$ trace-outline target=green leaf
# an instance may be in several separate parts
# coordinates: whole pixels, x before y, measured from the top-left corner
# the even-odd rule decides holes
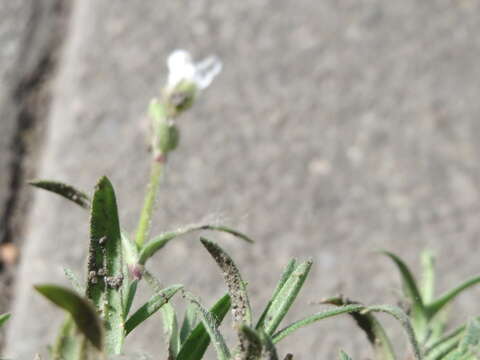
[[[435,258],[431,252],[427,250],[422,252],[421,260],[423,271],[422,270],[421,292],[422,298],[425,303],[429,303],[433,300],[435,291]]]
[[[395,360],[395,355],[392,344],[383,327],[373,314],[367,313],[366,314],[359,312],[352,312],[350,314],[357,324],[366,334],[369,341],[373,347],[375,352],[375,358],[385,360]],[[334,298],[328,299],[322,303],[332,304],[337,306],[354,305],[360,305],[360,303],[348,300],[341,297]]]
[[[203,323],[199,323],[190,333],[183,343],[177,357],[177,360],[201,360],[210,342],[210,337]],[[215,320],[217,328],[220,325],[231,306],[230,296],[227,294],[222,297],[210,310],[211,315]],[[196,307],[192,305],[196,312],[197,311]]]
[[[276,333],[272,337],[274,345],[284,338],[298,329],[302,327],[306,326],[315,322],[321,320],[335,316],[348,313],[361,311],[366,308],[361,305],[348,305],[321,312],[311,315],[301,320],[299,320],[289,325]]]
[[[83,208],[88,209],[90,208],[90,200],[88,196],[83,192],[77,189],[72,186],[59,182],[48,180],[34,180],[29,182],[29,184],[36,187],[52,192],[65,198],[75,203]]]
[[[448,318],[449,314],[448,307],[444,307],[441,311],[436,314],[433,319],[430,319],[429,324],[429,335],[424,344],[427,348],[437,341],[442,338],[443,335],[448,324]]]
[[[480,349],[479,350],[480,336],[480,322],[476,319],[469,322],[457,347],[456,346],[456,350],[448,352],[446,351],[442,354],[440,354],[444,357],[437,357],[437,360],[441,358],[447,360],[475,360],[479,358],[476,355]]]
[[[262,354],[262,341],[259,335],[255,330],[244,324],[241,324],[238,330],[238,336],[240,341],[237,355],[235,356],[235,360],[255,360],[259,359]]]
[[[0,328],[7,322],[11,315],[9,313],[5,313],[0,315]]]
[[[310,270],[313,261],[307,261],[296,266],[294,271],[290,273],[287,280],[286,280],[281,288],[271,301],[272,301],[266,314],[264,317],[264,329],[267,334],[271,335],[275,332],[283,318],[284,318],[297,296]]]
[[[176,357],[180,347],[180,342],[178,324],[176,315],[173,307],[170,303],[165,303],[160,310],[162,314],[165,337],[168,339],[168,349],[169,355],[168,359],[176,359]]]
[[[134,265],[138,263],[139,256],[139,252],[135,243],[134,243],[130,240],[125,232],[121,233],[122,246],[125,263],[129,265]]]
[[[213,343],[213,345],[217,354],[217,360],[230,360],[230,352],[221,333],[218,330],[219,322],[215,315],[203,307],[199,301],[192,295],[186,292],[185,291],[184,295],[195,307],[200,317],[205,329]],[[182,360],[188,358],[186,357],[182,358],[180,353],[176,360]],[[188,342],[188,338],[187,341],[180,352],[181,354],[184,347],[185,348]],[[194,357],[190,357],[189,359],[194,359]]]
[[[197,326],[197,313],[195,308],[192,304],[188,304],[185,313],[180,332],[180,340],[181,344],[185,344],[184,343],[190,334],[193,329]],[[212,309],[211,312],[213,311]]]
[[[277,360],[279,359],[278,354],[272,339],[263,329],[259,329],[260,336],[263,344],[263,348],[262,359],[265,360]]]
[[[245,235],[237,231],[224,226],[218,226],[207,224],[202,225],[194,225],[185,227],[174,231],[163,233],[155,237],[151,240],[141,249],[138,262],[142,265],[144,265],[148,259],[154,255],[158,251],[162,248],[171,240],[179,236],[187,234],[195,231],[208,230],[216,231],[225,232],[248,242],[252,243],[253,241]]]
[[[35,289],[46,298],[56,305],[67,311],[72,317],[79,329],[85,336],[97,349],[101,351],[103,347],[103,331],[102,324],[97,315],[96,311],[89,301],[81,297],[71,290],[59,286],[45,284],[47,285],[36,285]]]
[[[424,351],[425,358],[429,360],[442,359],[445,355],[449,353],[457,347],[465,331],[466,325],[462,325],[448,334],[444,336],[435,342]]]
[[[421,340],[423,341],[427,334],[427,325],[428,315],[421,295],[418,289],[415,279],[407,265],[396,255],[387,251],[379,252],[389,257],[395,264],[400,272],[403,284],[404,293],[411,303],[411,315],[413,327]]]
[[[400,309],[396,307],[384,305],[380,305],[376,306],[370,306],[364,310],[364,313],[372,312],[381,312],[386,313],[392,316],[399,321],[402,325],[407,335],[413,350],[414,355],[416,360],[421,360],[422,358],[420,348],[416,337],[408,316]]]
[[[181,285],[173,285],[157,293],[153,296],[142,306],[132,315],[128,319],[125,324],[125,331],[127,335],[140,324],[155,313],[173,297],[177,291],[184,287]]]
[[[459,345],[459,350],[462,354],[466,354],[468,352],[475,350],[478,346],[480,342],[480,322],[475,319],[468,323],[465,333]]]
[[[64,273],[67,278],[70,282],[75,290],[80,294],[84,294],[85,292],[85,287],[81,285],[78,279],[71,269],[67,268],[64,268]]]
[[[287,280],[295,269],[296,265],[296,259],[291,259],[285,268],[277,285],[273,293],[273,294],[259,319],[255,328],[258,330],[259,329],[264,327],[265,318],[270,308],[272,303],[276,298]]]
[[[426,309],[428,314],[430,318],[432,317],[446,305],[453,300],[464,291],[469,288],[479,283],[480,283],[480,276],[476,276],[466,281],[460,285],[453,289],[447,292],[436,300],[426,305]]]
[[[223,271],[225,283],[227,284],[232,303],[232,312],[234,323],[240,326],[241,322],[247,325],[251,325],[252,319],[251,310],[245,284],[241,277],[240,272],[231,258],[227,253],[216,244],[204,238],[200,238],[201,242],[213,258],[222,271]]]
[[[339,359],[342,360],[352,360],[351,357],[342,350],[340,350]]]
[[[96,186],[91,209],[90,234],[90,243],[88,267],[87,297],[93,301],[97,308],[101,310],[105,323],[106,335],[106,346],[108,354],[117,354],[121,352],[124,336],[124,314],[121,290],[124,278],[123,271],[121,235],[115,193],[112,185],[106,177],[102,177]]]
[[[81,334],[79,334],[75,324],[71,316],[69,314],[67,318],[63,323],[58,336],[51,350],[52,360],[70,360],[85,359],[82,356],[86,350],[86,338]]]
[[[131,307],[133,303],[134,297],[135,296],[138,284],[138,280],[135,279],[129,283],[128,284],[126,291],[124,293],[124,301],[123,299],[124,307],[124,311],[125,317],[129,314]]]

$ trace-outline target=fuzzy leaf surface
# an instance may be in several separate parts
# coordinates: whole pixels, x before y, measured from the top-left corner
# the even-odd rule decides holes
[[[239,270],[229,255],[221,248],[216,244],[204,238],[201,238],[201,242],[223,272],[225,281],[231,298],[233,319],[235,324],[245,324],[250,326],[252,322],[251,310],[245,283],[242,279]]]
[[[353,312],[350,314],[357,324],[365,333],[374,350],[376,359],[389,360],[395,360],[395,355],[392,344],[383,327],[373,314],[369,313]],[[332,304],[337,306],[356,305],[354,304],[360,305],[360,303],[348,300],[340,297],[325,300],[324,303]]]
[[[275,332],[279,325],[298,295],[299,292],[303,285],[312,265],[312,261],[307,261],[296,266],[294,271],[291,272],[281,288],[273,299],[271,304],[264,318],[264,329],[267,334],[271,335]]]
[[[269,301],[258,321],[256,327],[257,330],[264,327],[265,318],[273,302],[277,297],[279,293],[290,276],[295,269],[296,265],[296,259],[291,259],[285,268],[277,285],[274,291],[272,296]]]
[[[197,313],[195,307],[191,304],[189,304],[186,309],[185,314],[180,331],[180,340],[181,344],[184,344],[186,340],[192,331],[197,325]],[[213,312],[213,309],[209,311]]]
[[[400,322],[404,329],[406,333],[412,347],[414,355],[416,360],[421,360],[422,356],[418,342],[409,318],[401,309],[393,306],[383,305],[376,306],[370,306],[365,309],[365,312],[381,312],[386,313],[392,316]]]
[[[190,333],[184,342],[183,342],[177,357],[177,360],[201,360],[203,357],[207,348],[210,343],[210,337],[202,321]],[[217,328],[220,325],[231,306],[230,296],[227,294],[220,299],[210,310],[210,312],[216,323]],[[193,309],[197,309],[194,305]]]
[[[74,274],[72,270],[68,268],[64,268],[64,273],[66,277],[70,282],[75,290],[80,294],[84,294],[85,292],[85,287],[81,285],[76,275]]]
[[[121,352],[124,336],[124,316],[122,296],[124,273],[123,275],[122,246],[121,237],[115,193],[112,184],[106,177],[102,177],[96,185],[91,209],[90,232],[90,244],[88,264],[87,285],[87,297],[91,299],[97,308],[101,310],[105,323],[106,335],[106,346],[108,354],[117,354]]]
[[[138,264],[144,265],[148,259],[154,255],[158,251],[164,247],[168,242],[177,237],[183,235],[196,231],[207,230],[218,231],[227,233],[246,241],[250,243],[254,242],[250,238],[243,234],[237,231],[225,226],[218,226],[207,224],[201,225],[194,225],[183,228],[173,231],[163,233],[155,237],[142,247],[139,256]]]
[[[180,347],[180,343],[178,323],[174,307],[168,302],[162,306],[160,310],[162,314],[163,324],[165,337],[168,339],[168,347],[169,359],[176,359],[176,357]]]
[[[74,292],[66,288],[55,285],[44,284],[46,285],[36,285],[35,289],[41,294],[53,303],[68,312],[72,317],[79,329],[85,336],[98,350],[102,350],[103,346],[103,329],[101,321],[97,315],[95,308],[85,299],[81,297]]]
[[[414,277],[407,265],[399,257],[392,253],[387,251],[382,251],[380,252],[391,259],[397,267],[400,273],[402,280],[404,292],[411,304],[411,312],[412,324],[419,337],[423,340],[427,335],[427,323],[428,315],[420,292]]]
[[[357,312],[366,308],[361,305],[348,305],[321,312],[311,315],[301,320],[299,320],[291,324],[274,334],[272,338],[274,344],[278,343],[281,340],[298,329],[313,323],[320,320],[335,316],[353,312]]]
[[[173,285],[161,291],[156,294],[142,306],[132,315],[128,319],[125,324],[125,331],[127,335],[133,330],[140,324],[151,316],[155,313],[175,295],[179,290],[184,287],[181,285]]]
[[[124,312],[126,318],[130,312],[136,292],[138,284],[138,280],[134,280],[128,283],[126,291],[124,291]]]
[[[75,203],[85,209],[90,209],[90,199],[88,195],[72,186],[67,184],[55,181],[47,180],[34,180],[29,182],[29,184],[35,187],[49,191],[61,196]]]
[[[202,306],[200,302],[192,295],[186,292],[185,291],[184,295],[195,307],[200,317],[205,329],[209,336],[212,342],[216,352],[218,360],[229,360],[231,357],[230,352],[221,333],[218,330],[219,322],[212,313]],[[180,359],[180,353],[177,359],[178,360]]]

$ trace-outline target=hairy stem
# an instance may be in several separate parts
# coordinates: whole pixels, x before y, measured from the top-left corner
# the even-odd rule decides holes
[[[138,248],[142,247],[149,233],[151,223],[151,219],[154,206],[157,195],[163,168],[165,162],[160,159],[152,159],[150,178],[139,222],[136,234],[136,243]]]

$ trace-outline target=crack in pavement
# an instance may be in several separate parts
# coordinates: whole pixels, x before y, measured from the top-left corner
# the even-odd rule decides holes
[[[26,223],[31,197],[31,192],[25,185],[26,180],[34,176],[40,156],[44,131],[52,97],[51,85],[59,64],[59,55],[67,31],[72,5],[72,1],[54,0],[31,0],[30,5],[30,12],[27,24],[28,29],[21,42],[21,46],[15,66],[16,80],[11,86],[10,101],[14,110],[13,117],[16,126],[10,142],[11,157],[7,174],[9,178],[8,196],[4,204],[3,210],[0,214],[0,246],[11,243],[19,247],[22,243],[21,239]],[[11,299],[16,266],[6,265],[0,257],[0,289],[3,296],[0,302],[0,314],[8,310]],[[0,349],[4,346],[4,329],[0,334]]]

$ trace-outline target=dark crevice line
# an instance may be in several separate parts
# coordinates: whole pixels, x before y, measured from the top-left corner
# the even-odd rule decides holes
[[[42,9],[41,1],[32,1],[31,15],[28,22],[29,30],[24,39],[18,61],[18,68],[19,78],[12,88],[11,98],[16,110],[16,129],[11,141],[11,160],[9,172],[9,196],[6,202],[3,212],[0,216],[0,243],[13,242],[17,212],[22,200],[22,192],[26,191],[24,186],[27,175],[32,175],[35,171],[35,165],[33,161],[28,161],[40,150],[42,126],[46,119],[50,105],[51,91],[50,85],[58,63],[58,54],[63,42],[66,31],[68,16],[70,12],[68,1],[59,0],[45,1],[47,5]],[[35,47],[34,43],[38,40],[36,34],[45,29],[49,32],[41,52],[34,61],[34,66],[29,70],[30,48]]]
[[[59,66],[59,57],[68,29],[73,0],[32,0],[30,17],[28,21],[28,30],[21,42],[21,47],[16,64],[16,81],[12,83],[9,102],[13,105],[16,129],[11,139],[10,151],[11,155],[8,172],[9,180],[8,197],[0,214],[0,245],[8,243],[15,244],[16,248],[21,248],[23,235],[25,230],[31,195],[30,189],[25,185],[27,180],[35,175],[42,149],[43,137],[52,98],[52,84]],[[0,313],[8,311],[12,297],[13,286],[16,266],[2,264],[0,259]],[[0,350],[4,345],[4,328],[0,333]]]

